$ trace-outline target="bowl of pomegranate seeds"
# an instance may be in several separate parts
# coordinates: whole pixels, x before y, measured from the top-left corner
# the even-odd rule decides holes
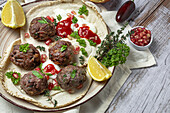
[[[145,50],[150,47],[151,43],[152,43],[153,37],[151,35],[151,31],[146,28],[142,26],[137,26],[131,29],[132,33],[130,36],[129,41],[130,43],[135,49],[140,50]]]

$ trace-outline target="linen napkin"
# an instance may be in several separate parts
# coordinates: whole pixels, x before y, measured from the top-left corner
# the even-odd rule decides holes
[[[128,55],[127,61],[125,65],[121,65],[117,66],[114,73],[109,82],[103,90],[97,95],[89,101],[79,107],[77,107],[73,109],[61,112],[56,112],[59,113],[100,113],[104,113],[109,106],[109,105],[114,97],[117,93],[126,80],[130,74],[131,73],[130,69],[137,68],[148,67],[156,64],[155,60],[149,49],[145,51],[138,51],[134,49],[134,48],[130,46],[128,42],[127,43],[131,48],[130,53],[129,57]],[[98,11],[100,12],[103,17],[104,20],[108,26],[111,30],[111,31],[115,31],[121,27],[115,20],[116,11],[106,11],[103,7],[99,7],[95,6]],[[29,113],[33,113],[31,110],[30,112],[22,109],[11,109],[11,111],[9,112],[9,107],[8,103],[4,102],[6,104],[2,104],[3,107],[2,108],[6,108],[8,111],[5,112],[5,109],[4,109],[4,113],[12,113],[12,112],[23,113],[21,112]],[[124,33],[125,33],[132,28],[130,26],[129,27],[128,25]],[[14,108],[17,106],[9,105],[13,108]],[[39,112],[33,112],[36,113],[41,113]],[[31,0],[31,2],[33,1],[35,0]]]

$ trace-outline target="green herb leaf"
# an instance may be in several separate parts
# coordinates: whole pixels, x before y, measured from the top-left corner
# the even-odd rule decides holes
[[[44,73],[48,76],[54,76],[50,73]]]
[[[91,41],[93,40],[88,40],[91,46],[96,46],[96,42]]]
[[[39,66],[39,67],[42,71],[42,67],[43,63],[42,62]]]
[[[67,45],[62,45],[60,52],[61,51],[62,52],[66,50],[67,49]]]
[[[77,23],[78,21],[78,19],[74,16],[72,20],[72,23]]]
[[[87,51],[83,48],[80,49],[83,55],[87,57],[88,57],[88,55]]]
[[[59,22],[62,18],[60,14],[58,16],[57,14],[57,19]]]
[[[70,36],[76,38],[76,39],[80,39],[81,38],[78,34],[78,31],[75,31],[71,33]]]
[[[75,41],[79,42],[80,46],[86,47],[86,43],[84,39],[78,39]]]
[[[57,102],[54,98],[54,107],[56,107],[57,103]]]
[[[45,96],[50,96],[50,91],[49,90],[45,90],[44,95]]]
[[[1,55],[0,58],[2,58]]]
[[[77,66],[77,63],[74,63],[71,65],[76,66]]]
[[[82,56],[79,57],[80,61],[80,64],[83,65],[85,61],[84,57]]]
[[[34,75],[39,78],[42,79],[44,77],[40,74],[38,74],[40,73],[36,71],[32,71],[33,75]]]
[[[47,20],[43,17],[42,18],[41,16],[42,20],[38,20],[39,23],[44,24],[48,24]]]
[[[19,50],[25,53],[30,49],[29,46],[29,44],[27,43],[19,46]]]
[[[84,4],[81,8],[80,7],[78,12],[80,15],[85,14],[87,16],[88,15],[88,11],[86,6]]]
[[[58,35],[55,39],[55,41],[57,41],[63,38],[59,36]]]
[[[73,70],[71,74],[71,78],[75,78],[76,74],[77,71],[75,70]]]
[[[60,90],[61,89],[60,86],[55,86],[51,89],[54,90]]]
[[[45,47],[41,46],[40,46],[35,47],[41,50],[39,51],[45,51]]]
[[[63,74],[63,77],[67,77],[66,73],[64,76]]]
[[[11,82],[12,81],[14,85],[16,85],[20,82],[20,78],[21,74],[16,72],[12,72],[11,70],[11,72],[7,72],[4,74],[8,77],[6,78],[11,78]],[[18,75],[18,78],[16,78],[12,75],[15,73]]]

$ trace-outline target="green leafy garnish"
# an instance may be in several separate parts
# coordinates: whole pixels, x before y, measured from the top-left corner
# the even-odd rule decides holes
[[[29,44],[27,43],[19,46],[19,50],[25,53],[30,49],[29,46]]]
[[[62,52],[66,50],[67,49],[67,45],[62,45],[61,49],[59,50]]]
[[[72,23],[77,23],[78,21],[78,19],[74,16],[72,20]]]
[[[50,73],[44,73],[48,76],[54,76]]]
[[[105,40],[102,41],[100,47],[99,45],[97,52],[96,50],[97,56],[95,57],[107,67],[116,66],[117,66],[117,65],[125,63],[127,55],[128,57],[130,50],[130,49],[125,43],[126,37],[127,37],[133,32],[128,32],[125,36],[120,34],[124,33],[123,32],[123,31],[128,24],[127,22],[121,29],[117,30],[117,33],[112,32],[105,37]]]
[[[80,7],[78,12],[80,15],[85,14],[87,16],[88,15],[88,11],[86,6],[84,4],[81,8]]]
[[[51,89],[54,90],[60,90],[61,89],[60,86],[55,86]]]
[[[71,74],[71,78],[75,78],[76,74],[77,71],[75,70],[73,70]]]
[[[33,75],[34,75],[39,78],[42,79],[44,77],[36,71],[32,71]]]
[[[53,22],[56,27],[57,25],[56,18],[55,20],[54,18],[54,22]]]
[[[44,24],[48,24],[47,20],[43,17],[42,18],[41,16],[42,20],[38,20],[39,23]]]
[[[45,51],[45,47],[41,46],[37,46],[36,48],[37,48],[41,51]]]
[[[75,41],[79,42],[80,45],[84,47],[86,47],[86,43],[84,39],[78,39]]]
[[[59,36],[58,35],[55,39],[55,41],[57,41],[63,38]]]
[[[83,55],[87,57],[88,57],[88,55],[87,51],[83,48],[80,49]]]
[[[50,91],[49,90],[45,90],[44,95],[45,96],[50,96]]]
[[[66,73],[64,76],[63,74],[63,77],[67,77]]]
[[[16,85],[19,83],[21,74],[16,72],[12,72],[11,70],[11,72],[7,72],[4,74],[8,77],[6,78],[11,78],[11,80],[15,86]],[[17,74],[18,76],[18,78],[16,78],[12,75],[14,74]]]
[[[2,58],[1,55],[0,58]]]
[[[91,46],[96,46],[96,42],[91,41],[93,40],[88,40]]]
[[[60,21],[62,18],[60,14],[58,15],[57,16],[58,21]]]
[[[78,31],[75,31],[71,33],[70,36],[76,38],[76,39],[80,39],[81,38],[78,34]]]
[[[82,56],[80,56],[79,59],[81,65],[83,65],[85,61],[84,57]]]
[[[76,66],[77,66],[77,63],[74,63],[71,65]]]

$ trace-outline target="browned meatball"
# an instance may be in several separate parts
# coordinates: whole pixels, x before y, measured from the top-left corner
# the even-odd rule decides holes
[[[73,51],[74,48],[71,43],[67,41],[58,40],[50,49],[49,47],[49,58],[56,64],[61,66],[65,66],[70,64],[73,59],[73,54],[74,56]]]
[[[13,50],[10,54],[10,60],[16,65],[27,70],[31,70],[35,68],[36,66],[40,65],[40,54],[38,50],[31,44],[29,44],[29,50],[28,48],[27,52],[24,52],[20,51],[20,45],[14,45],[14,49]],[[23,43],[22,45],[24,45]]]
[[[44,17],[36,17],[38,18],[34,18],[31,22],[29,29],[29,30],[31,37],[32,37],[37,40],[40,41],[44,41],[55,35],[56,31],[55,29],[55,25],[48,19]],[[40,21],[45,21],[45,19],[47,23],[46,23]]]
[[[46,90],[47,90],[48,87],[47,80],[44,74],[38,71],[37,72],[44,78],[39,78],[36,76],[31,72],[29,72],[22,77],[20,83],[22,89],[29,95],[37,95],[41,94]]]
[[[61,72],[57,75],[57,78],[56,78],[58,82],[61,87],[61,88],[66,89],[64,90],[71,92],[69,93],[74,93],[76,88],[77,89],[78,89],[82,87],[84,82],[86,81],[86,72],[85,68],[83,68],[76,66],[71,65],[64,67]]]

